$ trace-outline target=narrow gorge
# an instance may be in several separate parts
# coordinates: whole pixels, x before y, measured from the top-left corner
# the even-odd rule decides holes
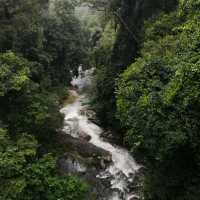
[[[65,116],[64,121],[65,127],[64,125],[63,131],[67,134],[84,142],[80,142],[80,152],[85,147],[89,153],[91,150],[93,154],[96,154],[94,150],[89,149],[89,145],[91,144],[99,148],[99,151],[106,151],[108,155],[103,158],[98,159],[102,159],[99,164],[102,166],[97,167],[96,172],[92,175],[99,179],[103,182],[107,182],[107,186],[108,188],[104,188],[101,192],[99,200],[133,200],[138,199],[138,196],[136,195],[133,187],[134,183],[134,178],[140,167],[135,161],[134,159],[126,149],[119,146],[113,143],[108,142],[105,138],[102,137],[103,129],[89,119],[95,115],[91,111],[88,105],[89,97],[85,91],[90,87],[93,69],[82,71],[82,67],[79,67],[79,73],[78,77],[73,78],[72,83],[73,88],[76,88],[76,90],[71,90],[70,93],[74,98],[74,102],[67,105],[62,108],[61,111]],[[84,163],[81,164],[74,160],[74,166],[73,172],[84,172],[88,170]],[[69,165],[67,169],[69,170]],[[84,141],[90,142],[88,143]]]

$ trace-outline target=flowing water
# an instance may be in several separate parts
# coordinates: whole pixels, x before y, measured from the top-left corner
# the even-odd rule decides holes
[[[106,198],[106,200],[129,200],[133,199],[134,195],[129,188],[130,185],[133,184],[134,179],[134,175],[139,168],[140,168],[127,150],[116,145],[103,140],[100,136],[103,131],[103,129],[97,125],[91,122],[86,115],[81,114],[82,110],[86,109],[86,105],[87,99],[86,95],[83,92],[79,95],[75,90],[71,90],[72,95],[76,96],[76,100],[71,104],[64,107],[61,111],[65,116],[65,122],[64,131],[69,134],[70,134],[74,137],[79,137],[78,132],[83,132],[88,134],[91,138],[89,142],[109,152],[112,156],[112,164],[106,168],[103,172],[99,173],[97,177],[100,179],[107,179],[109,178],[111,186],[112,192],[109,197]],[[82,71],[81,66],[79,69],[79,76],[72,80],[72,85],[77,87],[81,90],[84,91],[84,88],[91,84],[91,80],[92,70]]]

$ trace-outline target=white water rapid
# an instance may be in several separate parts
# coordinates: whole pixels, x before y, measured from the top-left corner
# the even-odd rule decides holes
[[[86,108],[87,97],[83,94],[79,95],[74,89],[70,92],[75,96],[76,96],[76,100],[72,104],[68,105],[61,109],[61,111],[65,116],[65,124],[64,131],[69,134],[69,126],[74,128],[70,133],[73,137],[78,137],[78,132],[83,132],[88,134],[91,138],[89,142],[109,152],[112,156],[112,164],[104,171],[100,173],[97,177],[101,179],[109,178],[113,192],[107,200],[131,200],[135,197],[132,193],[128,188],[130,184],[134,182],[133,178],[136,171],[140,168],[127,150],[118,146],[105,141],[100,137],[103,130],[98,126],[90,121],[86,115],[82,115],[80,112]],[[90,84],[91,76],[93,70],[82,71],[81,66],[79,69],[79,76],[73,79],[72,85],[82,89]]]

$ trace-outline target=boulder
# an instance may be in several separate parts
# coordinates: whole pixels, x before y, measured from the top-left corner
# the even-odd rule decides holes
[[[80,114],[83,115],[87,117],[89,121],[93,122],[95,124],[100,125],[100,121],[98,119],[94,110],[86,108],[82,108],[84,109],[80,110]]]
[[[132,184],[130,184],[129,189],[131,192],[132,190],[134,194],[133,198],[129,199],[131,200],[135,200],[144,199],[143,194],[144,196],[144,183],[145,171],[146,171],[145,167],[142,166],[136,173],[135,175],[134,173],[134,180]]]
[[[105,130],[107,131],[102,132],[101,137],[107,141],[111,143],[112,143],[116,144],[121,145],[121,141],[124,141],[121,139],[121,135],[114,132],[110,130]]]
[[[112,158],[111,154],[107,151],[92,144],[85,140],[73,137],[64,133],[65,132],[61,132],[57,135],[57,139],[60,145],[62,145],[66,150],[66,152],[70,152],[74,154],[78,155],[84,159],[90,160],[91,164],[95,166],[97,168],[103,168],[103,169],[112,162]]]
[[[90,141],[91,140],[91,136],[86,133],[83,131],[79,131],[78,134],[80,139],[87,141]]]
[[[58,159],[57,163],[57,167],[58,167],[60,173],[62,174],[66,174],[70,175],[75,174],[80,174],[85,173],[87,169],[85,165],[79,160],[74,156],[67,153],[65,153],[62,157]]]

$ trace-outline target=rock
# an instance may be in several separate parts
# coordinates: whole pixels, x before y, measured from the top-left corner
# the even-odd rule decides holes
[[[89,121],[99,126],[101,125],[100,120],[99,122],[98,118],[89,118]]]
[[[105,169],[106,167],[104,160],[105,159],[101,159],[100,164],[102,169]]]
[[[101,169],[106,169],[107,165],[112,162],[112,156],[110,155],[108,156],[101,157],[99,158],[100,162],[100,165]]]
[[[141,199],[137,196],[133,195],[131,198],[130,196],[128,200],[137,200]]]
[[[85,136],[80,136],[81,139],[86,141],[90,141],[91,140],[91,136],[89,135],[83,135]]]
[[[87,141],[90,141],[91,140],[91,136],[86,133],[82,131],[79,131],[78,134],[80,139]]]
[[[80,110],[80,114],[86,116],[87,116],[88,120],[94,123],[95,124],[100,125],[100,121],[97,119],[95,111],[91,109],[86,108],[82,108],[84,109]]]
[[[121,137],[121,135],[113,132],[114,131],[109,130],[105,130],[107,131],[102,132],[101,137],[108,141],[109,142],[116,144],[121,145],[121,140],[122,142]]]
[[[80,156],[87,159],[89,162],[97,168],[103,168],[108,165],[112,162],[112,158],[111,154],[107,151],[92,144],[84,140],[77,138],[71,137],[73,136],[68,135],[63,132],[59,132],[58,136],[57,134],[57,139],[60,145],[61,145],[65,148],[67,152],[71,152]]]
[[[73,175],[71,174],[76,174],[85,173],[87,169],[86,166],[73,156],[67,153],[65,153],[62,157],[58,159],[57,163],[57,167],[58,167],[60,173],[64,174]]]
[[[87,116],[89,120],[92,119],[96,119],[96,115],[95,111],[94,111],[90,109],[91,110],[87,109],[86,113],[86,117]]]
[[[61,174],[78,175],[82,179],[88,183],[92,187],[89,187],[89,192],[88,192],[85,200],[91,199],[100,200],[107,200],[107,197],[111,194],[112,190],[110,186],[110,180],[97,178],[99,177],[96,176],[112,162],[112,157],[109,152],[95,146],[84,140],[77,138],[73,138],[72,136],[68,135],[61,131],[59,131],[57,135],[57,140],[60,146],[64,148],[67,153],[60,157],[57,162],[58,169]]]
[[[132,184],[130,184],[129,189],[129,190],[133,191],[134,196],[129,200],[135,200],[144,199],[143,195],[144,193],[144,184],[145,168],[143,167],[141,167],[136,173],[134,176],[134,180]]]
[[[83,115],[87,116],[89,118],[97,117],[96,116],[95,110],[94,112],[93,110],[86,107],[80,110],[80,114]]]
[[[80,113],[80,115],[84,115],[85,117],[86,113],[86,108],[84,108],[79,111]]]
[[[92,172],[88,172],[84,177],[84,180],[86,180],[86,182],[90,183],[91,187],[89,187],[89,191],[90,190],[85,199],[86,200],[105,200],[109,199],[107,198],[112,192],[112,191],[109,180],[102,179],[96,178],[96,173]]]

